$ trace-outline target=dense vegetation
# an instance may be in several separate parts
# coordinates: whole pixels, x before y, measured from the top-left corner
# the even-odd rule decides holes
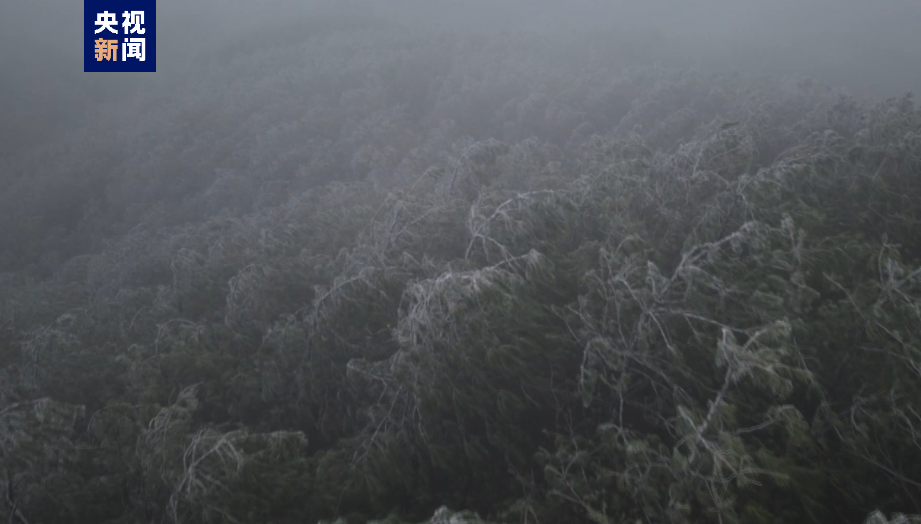
[[[599,34],[494,36],[414,31],[353,20],[247,41],[212,55],[193,80],[150,87],[57,141],[4,161],[0,201],[0,512],[13,523],[304,523],[327,519],[449,522],[450,508],[498,522],[692,523],[906,522],[921,509],[921,112],[909,96],[867,103],[812,82],[654,67],[623,69],[650,51],[634,40],[634,52]]]

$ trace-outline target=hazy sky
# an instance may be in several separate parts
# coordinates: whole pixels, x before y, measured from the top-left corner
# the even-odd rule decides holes
[[[304,0],[190,0],[181,2],[161,0],[158,4],[160,55],[165,61],[178,56],[190,37],[203,44],[252,30],[333,9],[391,14],[397,18],[425,20],[429,23],[468,24],[472,26],[547,27],[569,23],[597,26],[658,27],[671,33],[712,38],[740,38],[770,44],[781,44],[788,39],[805,39],[820,35],[877,46],[914,47],[912,51],[921,51],[921,32],[917,29],[921,16],[921,2],[913,0],[551,0],[344,0],[323,2]],[[81,55],[83,3],[70,0],[3,0],[0,4],[0,40],[6,49],[22,49],[17,53],[4,53],[4,67],[13,56],[21,60],[40,59],[47,53],[59,54],[72,69],[82,73]],[[4,68],[2,78],[10,74]]]
[[[71,120],[100,101],[123,95],[150,75],[167,75],[190,57],[189,48],[207,48],[245,33],[271,30],[272,26],[334,10],[383,16],[413,24],[501,30],[538,29],[544,31],[602,28],[613,30],[657,31],[686,39],[682,45],[696,59],[694,65],[750,66],[770,73],[813,74],[844,86],[892,95],[921,87],[921,1],[917,0],[411,0],[349,0],[327,1],[287,0],[162,0],[158,2],[158,73],[126,74],[83,73],[82,52],[83,3],[70,0],[1,0],[0,9],[0,97],[0,150],[38,139],[47,127]]]

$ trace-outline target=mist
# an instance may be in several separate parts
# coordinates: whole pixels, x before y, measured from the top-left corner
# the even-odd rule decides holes
[[[271,524],[812,523],[916,524],[921,521],[921,110],[913,94],[921,85],[921,3],[916,0],[570,0],[202,0],[158,2],[156,73],[84,73],[83,2],[6,0],[0,3],[0,263],[0,518],[16,524]]]
[[[158,8],[160,48],[158,78],[173,74],[194,75],[196,56],[244,35],[264,34],[326,16],[355,16],[388,20],[419,27],[438,27],[459,31],[538,31],[543,33],[608,31],[659,38],[669,43],[668,56],[651,53],[648,61],[674,60],[677,64],[717,70],[740,70],[782,75],[809,76],[852,89],[855,93],[892,96],[921,86],[921,34],[916,30],[921,8],[912,0],[883,0],[875,4],[853,0],[776,0],[712,0],[697,2],[655,0],[647,2],[574,0],[566,3],[537,0],[437,2],[422,0],[403,0],[332,2],[277,0],[265,2],[197,0],[183,3],[159,2]],[[81,32],[82,4],[60,0],[12,1],[0,5],[0,44],[8,51],[0,61],[0,107],[3,151],[17,150],[76,123],[88,110],[108,101],[123,99],[144,83],[154,81],[151,74],[84,74],[82,68]]]

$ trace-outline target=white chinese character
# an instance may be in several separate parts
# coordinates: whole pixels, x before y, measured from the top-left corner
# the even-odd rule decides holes
[[[118,23],[114,13],[109,13],[107,10],[102,13],[97,13],[97,19],[94,25],[103,26],[95,31],[95,35],[107,29],[115,34],[118,34],[118,30],[110,26]]]
[[[140,61],[145,61],[145,38],[126,38],[122,45],[122,53],[123,61],[125,61],[129,58],[136,58]]]
[[[125,34],[129,34],[129,28],[131,26],[130,33],[144,34],[147,29],[139,27],[144,23],[144,11],[125,11],[122,15],[125,20],[122,24],[125,30]]]

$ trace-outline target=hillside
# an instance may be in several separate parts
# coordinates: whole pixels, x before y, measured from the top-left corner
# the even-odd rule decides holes
[[[12,523],[226,523],[401,522],[543,522],[647,523],[916,522],[901,514],[921,514],[921,182],[921,112],[910,95],[878,100],[858,98],[814,80],[683,68],[688,53],[656,33],[455,32],[349,15],[252,35],[210,51],[186,73],[160,77],[54,140],[4,159],[0,214],[0,510]]]

